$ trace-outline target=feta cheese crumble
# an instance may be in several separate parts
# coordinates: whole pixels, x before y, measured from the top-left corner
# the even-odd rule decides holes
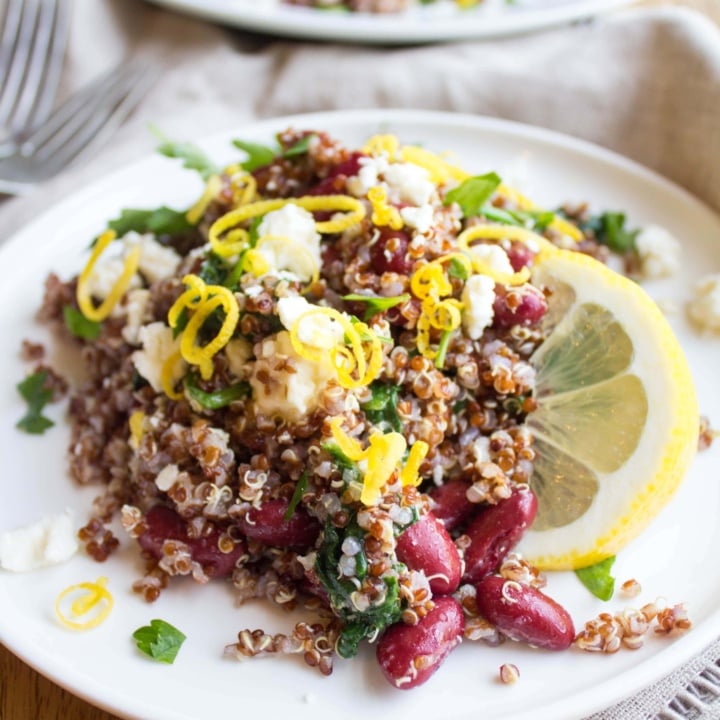
[[[642,277],[649,279],[656,279],[674,274],[680,266],[681,245],[675,237],[664,228],[654,225],[649,225],[642,229],[637,236],[635,242],[640,261],[640,269]]]
[[[340,324],[327,315],[316,314],[302,321],[298,329],[298,337],[304,344],[323,349],[331,349],[344,339],[344,331]],[[282,324],[287,330],[291,330],[296,322],[300,317],[318,306],[311,304],[304,297],[294,296],[280,299],[277,304],[278,315]]]
[[[689,317],[701,330],[713,332],[720,332],[720,273],[708,275],[699,280],[694,289],[695,293],[694,297],[688,304],[687,309]]]
[[[162,371],[165,364],[172,356],[179,352],[180,344],[180,338],[173,338],[173,330],[161,321],[151,323],[140,328],[138,335],[142,348],[132,354],[132,359],[138,373],[147,380],[156,392],[163,392],[162,379]],[[183,362],[178,361],[173,369],[172,376],[172,384],[178,383],[185,373],[185,367]]]
[[[0,532],[0,567],[13,572],[26,572],[40,568],[65,562],[74,555],[78,548],[78,540],[70,516],[66,513],[46,516],[34,523],[12,530]]]
[[[471,339],[476,340],[482,336],[484,329],[491,324],[494,316],[495,282],[490,276],[475,274],[468,279],[462,292],[461,301],[463,305],[462,318],[464,330]]]

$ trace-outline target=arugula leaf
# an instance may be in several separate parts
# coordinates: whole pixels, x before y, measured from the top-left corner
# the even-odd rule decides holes
[[[160,619],[154,619],[150,621],[150,625],[139,628],[132,634],[137,646],[142,652],[157,661],[169,664],[173,663],[186,637],[180,630]]]
[[[156,151],[165,156],[171,158],[182,159],[184,168],[197,171],[205,181],[213,174],[218,174],[220,170],[207,156],[200,148],[193,144],[188,142],[176,142],[165,138]]]
[[[373,382],[370,387],[372,395],[371,400],[360,406],[365,413],[367,420],[375,426],[382,429],[387,426],[396,432],[402,432],[403,424],[397,410],[398,395],[400,390],[400,386],[388,385],[379,382]]]
[[[129,232],[134,231],[142,234],[150,232],[159,235],[178,235],[192,229],[193,225],[188,222],[185,211],[179,211],[163,206],[154,210],[138,209],[123,209],[119,218],[112,220],[108,223],[108,228],[115,231],[118,237],[122,237]]]
[[[365,322],[375,315],[386,310],[408,301],[410,299],[410,295],[406,293],[402,295],[393,297],[371,296],[353,293],[345,296],[343,296],[343,300],[353,302],[363,302],[367,304],[363,319]]]
[[[43,369],[29,376],[15,387],[28,405],[28,409],[23,418],[16,423],[16,427],[25,431],[30,434],[41,434],[46,430],[54,425],[53,421],[42,415],[42,409],[51,401],[53,393],[51,389],[46,387],[48,376],[48,371]]]
[[[607,601],[613,597],[615,580],[610,573],[616,558],[614,555],[596,564],[588,567],[575,570],[575,573],[582,583],[593,595],[602,600]]]
[[[69,331],[76,337],[87,340],[94,340],[99,336],[101,328],[101,323],[87,319],[78,309],[71,305],[65,305],[63,308],[63,315],[65,323]]]
[[[468,178],[457,187],[448,192],[444,201],[446,205],[455,202],[462,208],[464,218],[472,217],[480,215],[485,204],[502,182],[501,178],[493,172]]]
[[[235,147],[245,152],[248,156],[247,160],[241,163],[241,167],[248,172],[252,172],[257,169],[271,163],[280,151],[264,145],[236,139],[231,142]]]
[[[250,387],[249,383],[242,381],[213,392],[207,392],[202,390],[197,384],[197,377],[192,373],[186,376],[185,381],[185,390],[190,398],[202,406],[208,409],[214,410],[222,408],[241,398],[246,397],[250,394]]]
[[[307,487],[308,480],[307,471],[304,471],[298,481],[294,490],[291,500],[283,518],[286,522],[290,520]]]
[[[303,155],[307,153],[312,141],[318,137],[312,133],[303,137],[293,145],[283,152],[282,157],[287,158]]]

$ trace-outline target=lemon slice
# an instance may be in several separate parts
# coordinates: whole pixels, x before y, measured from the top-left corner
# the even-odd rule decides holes
[[[543,569],[573,569],[593,564],[615,553],[648,525],[675,492],[696,450],[699,421],[697,401],[692,378],[679,343],[653,300],[636,284],[584,254],[557,250],[544,250],[533,272],[533,283],[551,288],[548,338],[530,360],[537,369],[536,399],[539,405],[526,421],[535,436],[536,460],[531,485],[538,498],[538,515],[517,550],[533,563]]]

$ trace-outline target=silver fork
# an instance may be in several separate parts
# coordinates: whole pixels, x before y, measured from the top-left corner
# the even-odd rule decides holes
[[[46,122],[27,137],[14,155],[0,160],[0,193],[15,195],[29,194],[40,183],[58,174],[83,151],[99,142],[117,129],[129,113],[154,83],[160,72],[159,65],[148,65],[142,61],[124,63],[72,96],[51,115]]]
[[[23,133],[34,128],[46,120],[52,107],[57,91],[70,24],[71,0],[7,0],[4,5],[0,35],[0,158],[12,153],[17,142],[21,142]]]

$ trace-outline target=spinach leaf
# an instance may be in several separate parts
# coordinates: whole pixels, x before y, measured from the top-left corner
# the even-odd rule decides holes
[[[397,432],[402,432],[403,425],[397,409],[398,395],[400,390],[400,386],[388,385],[375,381],[370,387],[372,395],[371,399],[366,403],[361,405],[368,421],[384,431],[388,427]]]
[[[185,389],[189,397],[203,407],[208,409],[215,410],[225,407],[237,400],[246,397],[250,394],[250,387],[249,383],[242,381],[213,392],[207,392],[202,390],[197,384],[197,376],[193,373],[189,373],[185,379]]]
[[[65,305],[63,308],[63,316],[66,326],[73,336],[87,340],[94,340],[99,336],[101,328],[101,323],[87,319],[78,309],[71,305]]]
[[[132,231],[140,233],[153,233],[157,235],[179,235],[193,228],[192,224],[187,220],[185,211],[179,211],[163,206],[154,210],[138,209],[123,209],[119,217],[108,222],[108,228],[115,231],[118,237],[122,237]]]
[[[500,177],[494,171],[483,175],[471,177],[465,180],[457,187],[447,193],[444,201],[446,205],[455,202],[460,206],[465,218],[474,217],[480,215],[485,204],[502,182]]]
[[[279,150],[261,144],[235,139],[232,142],[235,147],[245,152],[248,156],[246,160],[241,163],[241,167],[248,172],[252,172],[271,163],[279,153]]]

